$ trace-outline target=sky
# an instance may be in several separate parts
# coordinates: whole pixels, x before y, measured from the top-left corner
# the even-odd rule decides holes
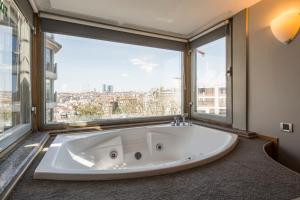
[[[58,63],[58,78],[55,82],[55,90],[59,92],[67,92],[102,91],[102,84],[110,85],[114,85],[114,91],[147,91],[152,88],[157,88],[163,86],[166,88],[176,88],[180,87],[181,68],[182,58],[182,53],[177,51],[168,50],[148,47],[118,43],[77,37],[61,35],[55,34],[55,40],[62,45],[62,49],[55,55],[55,62]],[[205,52],[205,55],[197,54],[197,83],[198,87],[224,86],[226,85],[225,69],[226,71],[225,60],[226,51],[225,48],[225,37],[210,43],[202,46],[196,49]],[[0,90],[11,91],[11,70],[0,70],[0,75],[1,79]]]
[[[11,38],[12,32],[12,28],[6,26],[0,25],[0,73],[0,91],[11,91],[12,89],[12,65],[11,67],[12,54],[9,52],[12,52],[12,36]]]
[[[182,53],[177,51],[167,50],[141,46],[125,44],[78,37],[55,34],[55,40],[62,45],[61,50],[55,54],[54,59],[58,66],[57,69],[58,78],[55,82],[55,90],[59,92],[80,92],[96,90],[97,91],[102,91],[102,84],[113,85],[115,91],[147,91],[152,88],[157,88],[163,86],[166,88],[175,88],[180,86],[180,81],[177,79],[181,77],[181,60]]]
[[[202,55],[201,53],[197,53],[197,84],[198,88],[201,87],[225,87],[226,85],[226,41],[225,37],[224,37],[204,45],[197,48],[198,52],[202,52]]]

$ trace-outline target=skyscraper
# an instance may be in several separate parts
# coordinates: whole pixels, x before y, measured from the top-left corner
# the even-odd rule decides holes
[[[106,84],[103,84],[102,87],[102,92],[105,93],[106,91]]]
[[[107,92],[111,93],[109,92],[113,92],[113,85],[109,85],[103,84],[102,87],[102,91],[103,93]]]
[[[113,92],[113,85],[108,85],[107,88],[107,92]]]

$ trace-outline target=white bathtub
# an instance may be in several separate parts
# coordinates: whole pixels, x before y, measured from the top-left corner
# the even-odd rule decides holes
[[[34,177],[36,179],[73,180],[105,180],[140,177],[156,175],[174,172],[206,164],[220,158],[231,151],[239,141],[237,135],[196,125],[183,127],[174,127],[163,125],[161,126],[155,126],[132,128],[75,134],[58,135],[50,146],[47,152],[35,170]]]

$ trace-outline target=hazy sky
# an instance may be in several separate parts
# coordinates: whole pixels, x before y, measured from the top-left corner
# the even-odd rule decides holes
[[[55,82],[55,91],[91,91],[95,89],[98,91],[102,91],[102,84],[109,84],[113,85],[115,91],[143,91],[162,86],[167,87],[180,87],[180,80],[177,79],[181,76],[181,52],[119,43],[61,35],[55,34],[55,40],[61,44],[62,48],[59,52],[55,54],[55,62],[58,63],[58,78]],[[223,38],[198,48],[198,50],[205,52],[204,56],[198,53],[197,58],[197,72],[198,76],[197,83],[199,87],[225,86],[225,69],[225,57],[226,53],[225,48],[225,38]],[[1,81],[0,90],[10,91],[12,86],[11,74],[10,70],[0,68],[0,75]],[[12,58],[6,57],[6,61]]]
[[[12,89],[12,65],[11,67],[12,56],[11,51],[12,53],[12,37],[10,37],[12,34],[12,28],[6,26],[0,25],[0,53],[1,51],[0,58],[0,91],[11,91]]]
[[[58,65],[58,78],[55,82],[55,90],[60,91],[90,91],[95,89],[98,91],[102,91],[102,84],[110,84],[114,86],[114,91],[143,91],[162,86],[167,87],[179,87],[179,82],[177,78],[181,76],[181,52],[154,48],[110,42],[84,38],[60,35],[55,34],[55,40],[62,45],[62,49],[55,54],[55,61]]]
[[[226,41],[225,37],[204,45],[197,48],[197,50],[205,54],[202,54],[198,52],[197,55],[197,83],[198,87],[224,87],[226,84],[226,76],[225,71],[226,73]]]

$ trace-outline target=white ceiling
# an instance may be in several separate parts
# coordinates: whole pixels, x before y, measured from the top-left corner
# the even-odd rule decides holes
[[[261,0],[83,0],[34,0],[39,11],[79,18],[129,28],[134,28],[139,30],[148,31],[165,34],[178,37],[187,38],[191,37],[203,30],[216,23],[226,19],[232,16],[243,9],[251,6]]]

